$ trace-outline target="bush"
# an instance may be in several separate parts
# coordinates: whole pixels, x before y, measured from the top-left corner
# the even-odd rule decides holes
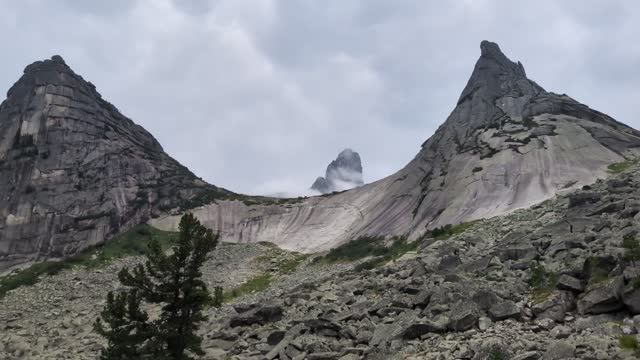
[[[631,350],[635,352],[636,354],[640,355],[640,346],[638,341],[636,337],[632,335],[621,335],[619,338],[619,345],[622,349]]]
[[[452,236],[460,234],[464,232],[475,224],[478,220],[471,221],[462,223],[455,225],[448,224],[431,230],[431,236],[437,240],[447,239]]]
[[[533,288],[532,297],[533,303],[539,303],[545,300],[553,291],[557,285],[558,277],[556,273],[547,271],[542,265],[538,264],[531,268],[531,272],[530,276],[528,280],[528,284]]]
[[[633,263],[636,261],[640,260],[640,244],[636,238],[632,235],[628,235],[623,238],[622,245],[625,250],[624,256],[625,260],[629,261]]]
[[[314,262],[329,263],[355,261],[369,257],[373,258],[357,265],[353,270],[358,271],[369,270],[393,260],[397,259],[409,251],[414,251],[417,247],[419,241],[408,242],[405,237],[394,237],[389,245],[385,245],[384,238],[362,237],[355,240],[351,241],[331,250],[328,254],[323,257],[314,258]]]

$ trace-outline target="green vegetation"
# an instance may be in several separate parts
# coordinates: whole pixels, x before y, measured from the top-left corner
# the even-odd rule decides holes
[[[640,355],[640,346],[638,341],[636,337],[632,335],[621,335],[619,338],[619,344],[620,348],[633,351],[636,355]]]
[[[266,290],[270,286],[274,279],[271,274],[263,274],[252,278],[242,284],[238,287],[227,292],[224,292],[223,297],[223,302],[228,302],[244,295],[252,293],[260,292]]]
[[[628,235],[623,238],[622,246],[625,250],[624,255],[624,259],[631,262],[631,263],[635,264],[635,262],[640,260],[640,243],[634,235]]]
[[[439,240],[450,238],[450,237],[464,232],[480,220],[473,220],[473,221],[461,223],[456,225],[452,225],[448,224],[441,227],[435,228],[431,231],[431,235],[434,239]]]
[[[536,264],[531,270],[531,274],[528,283],[532,288],[532,299],[534,303],[539,303],[545,301],[555,288],[558,280],[558,274],[553,272],[547,271],[542,265]]]
[[[509,359],[509,357],[507,353],[500,349],[492,349],[489,353],[487,359],[490,360],[505,360]]]
[[[119,272],[118,277],[124,288],[116,292],[110,291],[107,296],[106,305],[94,324],[95,331],[107,340],[107,346],[101,351],[100,360],[143,359],[172,360],[193,360],[205,355],[202,345],[202,337],[199,333],[199,325],[207,319],[203,311],[210,304],[221,304],[222,299],[214,297],[222,293],[221,288],[216,288],[213,298],[202,278],[201,269],[209,254],[218,245],[218,235],[214,235],[212,230],[206,228],[191,214],[185,214],[179,224],[180,234],[168,255],[157,240],[151,240],[144,265],[138,264],[131,270],[125,267]],[[160,309],[160,315],[151,321],[146,309],[154,305]]]
[[[38,263],[20,271],[0,278],[0,299],[8,292],[21,286],[29,286],[38,282],[41,276],[48,275],[54,275],[65,269],[75,266],[81,266],[92,268],[103,266],[116,259],[131,256],[140,256],[146,254],[151,241],[156,241],[162,249],[166,250],[176,241],[178,233],[161,231],[150,226],[143,224],[115,237],[111,240],[99,246],[85,250],[79,254],[61,261],[50,261]]]
[[[288,253],[278,248],[274,245],[270,243],[264,243],[271,248],[269,252],[256,258],[256,262],[267,263],[274,263],[274,268],[270,271],[256,276],[248,280],[237,287],[228,291],[223,294],[223,301],[228,302],[247,294],[259,292],[265,290],[276,280],[278,275],[286,275],[294,272],[303,261],[307,259],[309,255],[298,253]],[[277,261],[273,262],[274,258]]]
[[[620,173],[626,170],[638,162],[638,161],[639,160],[635,159],[634,160],[630,160],[622,162],[614,163],[608,166],[608,169],[609,173],[616,174]]]
[[[356,271],[368,270],[399,258],[407,252],[416,250],[418,243],[417,241],[411,242],[407,242],[406,237],[394,237],[389,245],[385,245],[384,238],[368,237],[362,237],[346,243],[329,251],[325,256],[314,258],[314,263],[324,263],[349,262],[358,260],[369,257],[374,257],[355,266]]]
[[[294,272],[302,262],[308,258],[308,254],[297,254],[290,257],[280,260],[276,265],[278,272],[282,274],[289,274]]]
[[[278,198],[259,196],[252,196],[235,193],[225,189],[216,187],[211,187],[201,191],[195,196],[189,199],[182,200],[180,204],[181,208],[186,210],[212,203],[214,203],[218,200],[235,200],[240,201],[249,206],[254,205],[285,205],[298,203],[306,199],[306,197],[288,198]]]

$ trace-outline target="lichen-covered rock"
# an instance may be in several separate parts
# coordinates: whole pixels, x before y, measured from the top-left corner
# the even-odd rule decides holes
[[[579,297],[577,304],[578,312],[581,314],[599,314],[614,311],[623,308],[622,295],[624,284],[624,279],[620,276],[619,276],[591,285],[587,288],[584,294]]]

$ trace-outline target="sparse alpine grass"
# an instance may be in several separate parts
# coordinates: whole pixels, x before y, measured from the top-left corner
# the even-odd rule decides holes
[[[303,262],[310,256],[307,254],[295,253],[287,253],[280,249],[275,245],[271,243],[262,243],[270,249],[269,253],[256,257],[256,262],[267,263],[273,263],[274,267],[268,271],[249,279],[235,288],[224,292],[223,297],[223,302],[229,302],[244,295],[264,291],[281,275],[285,275],[293,273],[299,266]],[[275,259],[275,262],[271,261]]]
[[[261,274],[250,279],[243,283],[239,286],[223,293],[223,302],[229,302],[244,295],[254,293],[260,292],[266,290],[270,286],[274,279],[271,274]]]
[[[636,337],[632,335],[621,335],[618,339],[618,341],[620,348],[633,351],[636,355],[640,356],[640,345]]]
[[[36,263],[27,268],[0,278],[0,299],[8,292],[22,286],[29,286],[38,282],[42,276],[56,274],[63,270],[78,266],[83,266],[89,268],[95,268],[107,265],[111,261],[129,256],[140,256],[145,254],[152,239],[156,240],[164,250],[168,249],[176,240],[178,233],[162,231],[145,224],[143,224],[117,236],[104,244],[88,249],[77,255],[61,261],[49,261]]]
[[[437,240],[442,240],[447,239],[455,235],[461,234],[478,222],[480,220],[475,220],[471,221],[453,225],[449,224],[438,227],[431,230],[431,237]]]
[[[633,159],[635,160],[631,160],[610,164],[608,167],[608,172],[612,174],[617,174],[622,172],[628,169],[632,166],[638,163],[639,159]]]
[[[390,243],[386,242],[384,238],[378,237],[361,237],[330,250],[325,256],[317,257],[313,260],[315,264],[328,264],[340,262],[350,262],[359,260],[370,257],[372,258],[357,265],[353,270],[361,271],[375,268],[388,262],[399,258],[407,252],[416,250],[419,241],[408,242],[406,237],[396,237],[392,238]]]

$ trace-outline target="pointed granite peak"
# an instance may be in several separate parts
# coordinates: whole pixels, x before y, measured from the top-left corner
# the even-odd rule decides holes
[[[481,54],[475,65],[474,70],[468,82],[459,99],[458,104],[470,99],[474,96],[480,95],[486,100],[491,102],[497,98],[509,94],[515,94],[519,95],[534,94],[544,90],[535,83],[527,79],[524,68],[520,62],[513,62],[502,52],[498,44],[485,40],[480,43]]]

